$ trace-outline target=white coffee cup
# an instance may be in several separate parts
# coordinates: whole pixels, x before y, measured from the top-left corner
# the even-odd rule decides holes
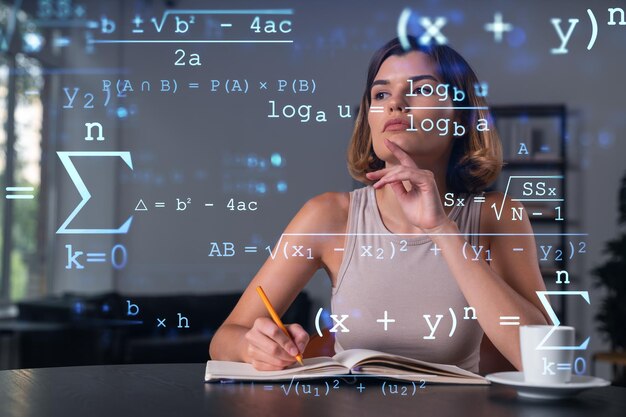
[[[575,329],[569,326],[559,326],[555,328],[551,325],[525,325],[520,327],[520,344],[524,377],[524,381],[535,384],[558,384],[570,382],[572,374],[574,351],[570,349],[558,349],[558,347],[574,347]],[[544,341],[544,338],[552,331],[551,335]]]

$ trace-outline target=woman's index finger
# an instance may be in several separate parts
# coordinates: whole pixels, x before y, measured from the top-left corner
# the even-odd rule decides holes
[[[414,160],[401,148],[399,146],[388,139],[385,139],[385,143],[388,148],[399,161],[402,165],[415,167],[418,168]]]

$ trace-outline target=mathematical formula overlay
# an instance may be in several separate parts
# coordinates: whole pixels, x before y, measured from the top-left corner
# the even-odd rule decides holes
[[[584,153],[596,146],[609,149],[621,135],[598,124],[623,123],[621,114],[587,115],[582,111],[589,88],[558,90],[560,76],[582,85],[597,79],[603,53],[610,49],[614,57],[622,57],[626,32],[626,6],[618,2],[591,2],[585,7],[523,5],[480,5],[449,8],[409,1],[401,5],[290,5],[279,8],[240,8],[230,1],[210,7],[202,2],[105,2],[62,0],[15,1],[0,8],[0,48],[7,63],[0,90],[14,116],[6,116],[8,145],[17,156],[6,159],[7,170],[28,165],[20,154],[36,152],[21,142],[35,118],[41,183],[35,184],[24,174],[5,176],[5,205],[15,219],[34,201],[42,223],[37,245],[49,266],[36,272],[51,283],[28,284],[31,290],[73,294],[70,310],[79,323],[122,327],[169,339],[213,336],[221,300],[183,302],[167,307],[156,298],[211,294],[241,294],[262,267],[287,286],[297,280],[284,271],[325,272],[324,283],[312,281],[310,321],[302,324],[312,335],[353,342],[364,335],[378,334],[380,344],[407,337],[430,350],[449,343],[463,343],[471,333],[494,328],[515,339],[525,319],[516,307],[488,313],[461,292],[436,293],[441,283],[428,276],[430,297],[456,301],[403,306],[396,300],[408,294],[394,286],[424,284],[426,263],[446,266],[432,270],[453,274],[446,265],[458,263],[468,272],[483,268],[511,289],[518,290],[510,264],[527,271],[524,280],[542,280],[545,286],[524,295],[553,328],[537,347],[538,351],[573,350],[573,361],[561,364],[544,358],[542,374],[590,375],[589,352],[593,329],[580,328],[572,345],[555,344],[554,330],[584,316],[593,316],[601,302],[586,276],[599,242],[586,227],[583,189],[590,164]],[[399,107],[406,136],[434,142],[464,143],[456,150],[472,155],[442,175],[445,185],[454,169],[474,169],[488,152],[471,150],[481,135],[494,135],[502,144],[502,171],[483,193],[459,192],[452,185],[441,191],[441,207],[459,226],[471,212],[477,224],[436,239],[424,233],[392,233],[403,223],[378,210],[380,194],[365,209],[380,232],[355,233],[355,191],[365,184],[350,177],[346,162],[353,133],[370,139],[360,150],[361,165],[375,166],[379,120],[388,121]],[[415,41],[423,47],[447,45],[456,48],[478,72],[471,80],[444,81],[444,74],[374,82],[361,101],[370,57],[393,35],[407,51]],[[365,381],[366,376],[337,375],[314,383],[296,379],[259,385],[283,396],[330,397],[339,390],[374,391],[384,397],[418,397],[427,382]],[[344,295],[348,264],[380,273],[383,283],[357,304]],[[312,207],[311,200],[327,191],[344,194],[314,220],[289,222]],[[120,297],[86,301],[78,296],[96,289],[118,293]],[[398,265],[412,265],[415,281],[394,277]],[[224,390],[252,390],[257,383],[221,382]],[[18,98],[3,91],[14,88]],[[309,282],[299,278],[300,289]]]

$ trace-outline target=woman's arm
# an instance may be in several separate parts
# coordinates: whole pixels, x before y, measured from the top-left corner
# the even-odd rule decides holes
[[[475,308],[478,321],[486,334],[492,342],[509,361],[518,369],[522,370],[518,326],[500,325],[500,316],[519,316],[519,325],[534,324],[547,324],[547,317],[535,292],[545,290],[545,286],[538,265],[535,240],[528,216],[524,214],[521,220],[512,220],[511,209],[523,207],[519,202],[515,203],[501,193],[489,193],[481,210],[481,226],[480,233],[501,233],[507,235],[497,236],[489,236],[480,242],[488,242],[485,247],[473,249],[462,235],[442,235],[460,233],[456,223],[449,221],[438,228],[429,231],[432,240],[438,246],[469,305]],[[497,219],[491,206],[494,202],[498,208],[505,200],[501,218]],[[513,248],[523,248],[523,251],[513,251]],[[488,264],[486,257],[492,259]]]
[[[241,361],[251,363],[259,370],[281,369],[296,361],[289,351],[295,347],[270,318],[269,314],[256,291],[257,286],[262,286],[279,316],[282,316],[313,275],[322,265],[322,255],[325,251],[326,239],[316,236],[296,235],[303,233],[331,233],[341,222],[341,211],[335,193],[326,193],[310,199],[290,222],[273,251],[274,257],[270,256],[252,280],[231,313],[213,336],[210,346],[210,357],[215,360]],[[308,342],[308,335],[299,324],[286,325],[301,353]]]

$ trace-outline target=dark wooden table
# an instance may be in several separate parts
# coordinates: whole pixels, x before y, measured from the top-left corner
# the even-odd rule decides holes
[[[518,398],[514,390],[498,386],[477,386],[427,385],[421,388],[399,383],[395,395],[393,382],[386,381],[384,396],[382,380],[363,378],[348,380],[342,379],[310,382],[288,383],[203,383],[204,364],[158,364],[154,365],[122,365],[52,368],[0,371],[0,416],[109,417],[213,416],[217,415],[232,416],[248,415],[261,416],[317,416],[360,417],[364,415],[388,416],[405,415],[435,416],[440,415],[467,416],[624,416],[626,412],[626,388],[610,387],[589,390],[572,399],[553,401],[535,401]]]

